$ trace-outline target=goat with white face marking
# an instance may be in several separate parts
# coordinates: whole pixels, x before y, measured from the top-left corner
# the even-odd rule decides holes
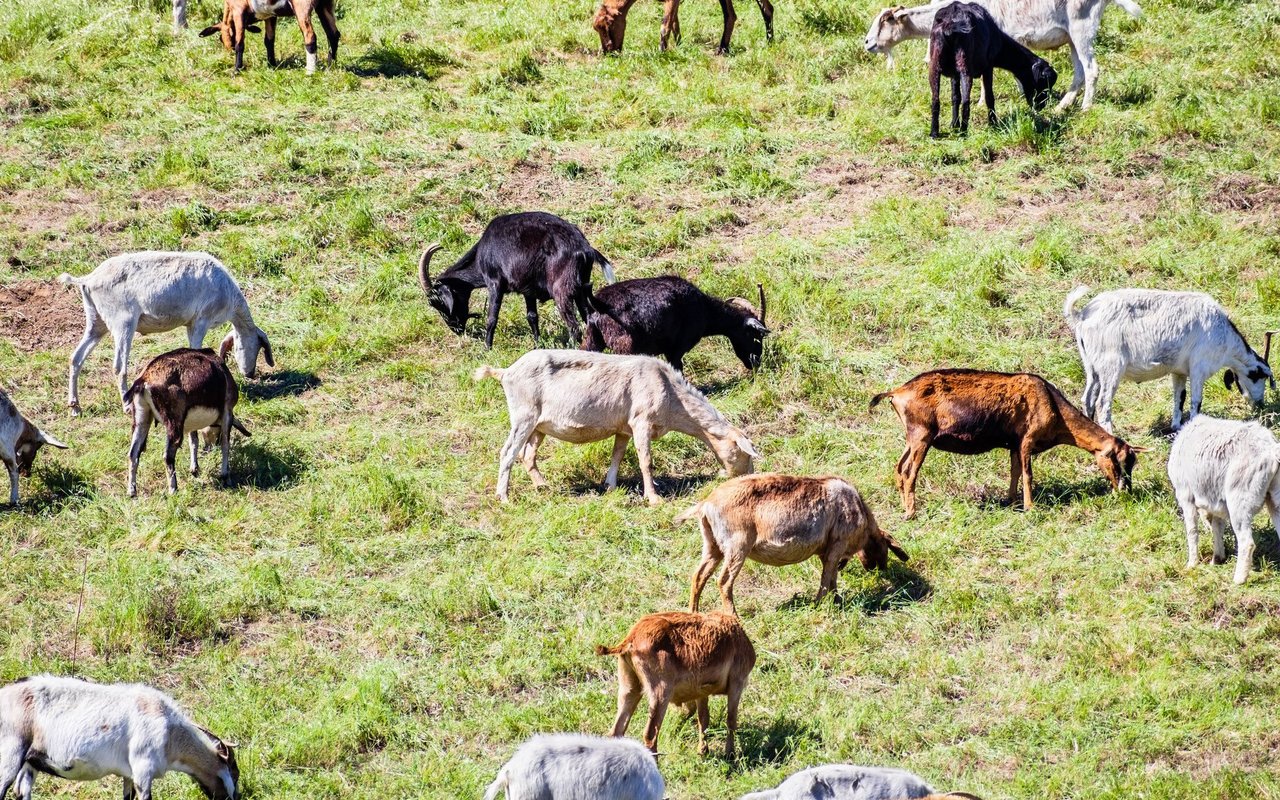
[[[229,476],[230,431],[234,427],[247,437],[249,433],[234,416],[233,410],[238,400],[238,388],[224,362],[225,348],[222,356],[209,349],[196,350],[184,348],[160,355],[151,361],[124,397],[125,411],[132,416],[133,430],[129,456],[128,495],[136,496],[136,477],[139,459],[144,450],[151,425],[157,423],[164,427],[166,434],[165,462],[168,474],[168,490],[171,495],[177,490],[175,459],[184,436],[189,437],[192,476],[198,473],[199,432],[216,427],[222,458],[219,477],[224,480]]]
[[[18,488],[20,475],[29,475],[36,455],[41,447],[47,444],[60,449],[67,449],[66,445],[44,432],[21,414],[6,393],[0,390],[0,459],[6,466],[10,479],[10,490],[9,503],[16,506],[19,501]]]
[[[1191,385],[1191,405],[1188,419],[1200,412],[1205,381],[1223,369],[1226,388],[1237,388],[1259,409],[1268,383],[1275,387],[1266,354],[1261,356],[1251,348],[1222,307],[1207,294],[1140,289],[1121,289],[1101,293],[1077,312],[1073,307],[1090,290],[1082,285],[1069,293],[1062,312],[1074,333],[1086,375],[1086,385],[1082,402],[1084,414],[1098,421],[1109,433],[1113,430],[1111,406],[1121,381],[1143,382],[1169,375],[1173,390],[1172,428],[1181,428],[1188,377]]]
[[[95,781],[113,774],[124,779],[124,800],[152,800],[152,783],[171,770],[188,774],[210,800],[239,800],[239,771],[232,746],[196,724],[166,695],[148,686],[123,684],[101,685],[77,679],[45,675],[22,679],[0,689],[0,800],[13,788],[19,800],[31,800],[36,771],[75,781]]]

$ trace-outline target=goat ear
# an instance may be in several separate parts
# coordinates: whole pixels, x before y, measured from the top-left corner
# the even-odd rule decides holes
[[[758,319],[752,317],[747,322],[747,326],[753,330],[757,331],[762,335],[766,335],[770,333],[769,329]]]
[[[207,37],[219,33],[222,29],[222,24],[220,23],[204,28],[199,34],[200,37]]]
[[[262,348],[264,352],[265,360],[269,367],[274,367],[275,364],[270,343],[265,333],[258,329],[257,334]]]
[[[1224,372],[1223,378],[1225,387],[1229,390],[1232,390],[1238,383],[1237,377],[1232,370],[1229,369]]]
[[[229,760],[231,753],[231,745],[218,739],[216,746],[216,752],[219,758],[224,761]]]
[[[69,449],[69,446],[65,444],[43,431],[44,430],[37,429],[37,433],[40,441],[44,443],[59,449]]]
[[[735,437],[735,442],[741,450],[751,457],[754,458],[761,458],[760,454],[755,450],[752,444],[745,435],[740,434]]]
[[[235,340],[235,333],[229,333],[224,339],[221,344],[218,352],[219,358],[225,362],[228,353],[231,349]]]
[[[909,561],[909,557],[905,550],[896,542],[890,534],[881,530],[880,532],[885,540],[889,550],[903,562]]]
[[[1148,452],[1152,449],[1148,447],[1130,445],[1130,450],[1135,453],[1144,453]]]

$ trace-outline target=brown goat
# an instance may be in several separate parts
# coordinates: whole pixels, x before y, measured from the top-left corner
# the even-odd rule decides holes
[[[223,20],[201,31],[200,36],[205,37],[219,33],[226,49],[235,52],[235,72],[242,70],[245,33],[262,30],[253,21],[261,21],[265,27],[264,40],[269,65],[275,67],[277,63],[275,51],[276,18],[295,16],[303,35],[307,59],[307,75],[316,71],[317,51],[317,38],[311,20],[312,11],[317,13],[329,44],[329,63],[335,62],[340,37],[333,0],[225,0]]]
[[[622,51],[628,12],[636,0],[604,0],[593,21],[593,27],[600,36],[603,54]],[[667,49],[669,38],[673,38],[678,45],[681,38],[678,14],[680,0],[663,0],[663,14],[660,43],[662,52]],[[732,33],[736,20],[733,0],[720,0],[724,24],[722,36],[717,50],[718,54],[728,54]],[[773,42],[773,8],[769,0],[757,0],[765,22],[767,41]]]
[[[977,454],[1004,447],[1011,454],[1010,503],[1016,503],[1020,481],[1024,508],[1032,508],[1032,456],[1065,443],[1092,452],[1099,467],[1115,489],[1129,489],[1137,454],[1146,450],[1129,445],[1083,415],[1057,388],[1038,375],[1023,373],[1013,374],[961,369],[946,369],[922,373],[898,388],[872,397],[871,408],[887,397],[906,428],[906,447],[896,467],[896,484],[902,496],[908,520],[916,514],[915,488],[919,470],[930,447],[961,454]]]
[[[854,486],[836,477],[803,477],[769,473],[737,477],[717,487],[708,497],[676,518],[676,523],[698,518],[703,536],[702,560],[693,576],[690,609],[696,613],[703,588],[721,561],[726,563],[718,583],[724,609],[737,616],[733,595],[734,582],[747,559],[777,567],[801,562],[817,554],[824,565],[815,604],[835,588],[837,574],[855,554],[867,570],[887,568],[889,551],[905,562],[908,554],[881,528]]]
[[[630,720],[642,696],[648,700],[649,714],[643,740],[649,750],[656,753],[659,732],[669,703],[696,708],[699,734],[698,754],[707,752],[706,732],[710,722],[708,696],[727,695],[726,726],[726,758],[733,759],[739,701],[756,659],[754,648],[736,616],[717,612],[706,614],[671,612],[647,615],[638,620],[621,643],[613,648],[597,646],[596,655],[618,655],[618,711],[611,735],[617,737],[625,735]]]

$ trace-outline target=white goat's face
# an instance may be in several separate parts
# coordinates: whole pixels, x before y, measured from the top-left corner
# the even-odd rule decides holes
[[[903,7],[884,9],[877,17],[876,17],[866,35],[864,43],[867,51],[874,54],[888,54],[898,42],[897,34],[901,24],[895,19],[894,14]]]
[[[253,333],[247,336],[234,335],[234,353],[237,364],[244,377],[253,379],[256,375],[257,363],[260,352],[264,354],[268,366],[275,366],[270,345],[265,334],[259,329],[255,328]]]
[[[1260,363],[1241,376],[1239,376],[1232,370],[1227,370],[1224,374],[1224,384],[1228,390],[1237,389],[1249,399],[1255,409],[1260,409],[1263,404],[1266,386],[1272,379],[1271,370],[1264,363]]]
[[[754,459],[759,457],[746,435],[736,429],[731,429],[731,433],[715,442],[715,452],[724,467],[728,477],[735,477],[740,475],[749,474],[754,471]]]

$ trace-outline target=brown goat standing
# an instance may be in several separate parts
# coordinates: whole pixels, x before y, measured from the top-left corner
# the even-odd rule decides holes
[[[593,21],[593,27],[600,36],[603,54],[622,51],[628,12],[636,0],[604,0]],[[677,45],[681,39],[679,18],[678,17],[680,0],[663,0],[663,14],[660,44],[662,52],[667,49],[669,38],[673,37]],[[720,0],[724,24],[722,36],[717,50],[718,54],[728,54],[732,33],[736,20],[733,0]],[[765,22],[767,41],[773,42],[773,8],[769,0],[757,0]]]
[[[597,655],[618,655],[618,711],[611,735],[618,737],[625,735],[630,720],[642,696],[649,702],[649,715],[643,739],[645,745],[656,754],[659,731],[669,704],[696,707],[699,735],[699,755],[707,752],[706,733],[710,723],[708,698],[713,695],[726,695],[726,758],[733,759],[739,702],[756,659],[755,650],[736,616],[717,612],[706,614],[671,612],[647,615],[638,620],[621,643],[614,648],[596,647]]]
[[[1038,375],[1023,373],[1013,374],[961,369],[946,369],[922,373],[898,388],[872,397],[871,408],[887,397],[906,428],[906,447],[896,467],[896,479],[908,520],[916,514],[915,488],[919,470],[930,447],[961,454],[980,454],[1000,447],[1011,451],[1010,503],[1016,502],[1020,481],[1024,509],[1032,508],[1032,456],[1064,443],[1092,452],[1099,467],[1115,489],[1129,489],[1137,454],[1146,449],[1130,446],[1082,414],[1057,388]]]
[[[881,528],[854,486],[837,477],[803,477],[769,473],[737,477],[717,487],[708,497],[676,518],[676,523],[698,518],[703,536],[702,560],[693,576],[690,609],[696,613],[704,586],[722,560],[726,563],[718,582],[723,606],[730,614],[738,615],[732,594],[735,580],[747,559],[774,566],[797,564],[817,554],[824,565],[815,604],[835,589],[837,574],[855,554],[867,570],[887,568],[889,551],[905,562],[908,554]]]
[[[203,38],[219,32],[224,46],[235,53],[235,71],[239,72],[243,67],[244,33],[260,31],[253,21],[261,21],[265,27],[264,40],[269,66],[276,67],[275,46],[276,18],[295,16],[303,35],[307,59],[307,75],[316,71],[317,51],[317,38],[311,20],[312,11],[317,13],[329,44],[329,63],[335,62],[340,37],[333,0],[225,0],[223,19],[220,23],[207,27],[199,33]]]

